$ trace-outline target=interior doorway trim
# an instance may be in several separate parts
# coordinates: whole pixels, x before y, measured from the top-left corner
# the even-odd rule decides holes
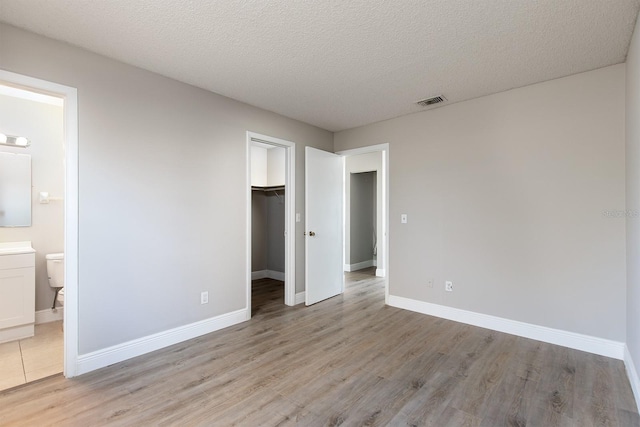
[[[63,370],[65,377],[70,378],[77,375],[78,348],[78,315],[79,311],[78,288],[78,266],[79,250],[78,237],[79,233],[78,208],[78,112],[77,89],[51,82],[3,70],[0,70],[0,82],[7,85],[35,92],[63,98],[64,144],[65,185],[64,190],[64,243],[65,293],[64,316],[64,361]]]
[[[296,305],[295,284],[295,267],[296,263],[295,254],[295,223],[296,219],[295,210],[295,143],[293,142],[269,136],[247,131],[246,157],[247,171],[247,178],[246,187],[247,191],[246,216],[246,244],[247,250],[246,254],[247,310],[247,317],[251,318],[251,270],[252,246],[251,248],[252,210],[251,169],[251,147],[253,142],[257,142],[283,148],[285,149],[285,268],[285,304],[291,306]]]
[[[382,213],[382,224],[383,252],[381,258],[385,271],[384,275],[385,293],[385,303],[388,304],[389,296],[389,232],[388,234],[389,226],[389,143],[386,143],[364,147],[340,151],[335,153],[345,157],[376,152],[382,152],[382,198],[383,202]]]

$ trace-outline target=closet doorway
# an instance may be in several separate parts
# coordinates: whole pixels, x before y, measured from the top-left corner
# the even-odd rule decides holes
[[[248,213],[247,259],[247,306],[253,315],[255,305],[269,303],[292,305],[296,304],[295,281],[295,200],[295,143],[259,134],[247,132]]]

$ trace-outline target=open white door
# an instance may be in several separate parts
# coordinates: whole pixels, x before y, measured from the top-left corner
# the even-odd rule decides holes
[[[305,277],[306,284],[305,301],[307,306],[342,293],[343,289],[343,193],[343,157],[335,154],[308,147],[305,150]]]

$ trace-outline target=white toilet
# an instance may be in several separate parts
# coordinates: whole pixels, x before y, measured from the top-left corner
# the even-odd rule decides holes
[[[56,294],[51,308],[55,310],[56,300],[62,305],[64,301],[64,253],[55,253],[46,255],[47,269],[47,273],[50,286],[56,290]]]

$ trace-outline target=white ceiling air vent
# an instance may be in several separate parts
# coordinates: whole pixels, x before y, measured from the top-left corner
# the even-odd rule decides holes
[[[416,102],[416,104],[420,106],[425,107],[444,102],[447,99],[442,95],[437,95],[439,96],[435,96],[421,100]]]

